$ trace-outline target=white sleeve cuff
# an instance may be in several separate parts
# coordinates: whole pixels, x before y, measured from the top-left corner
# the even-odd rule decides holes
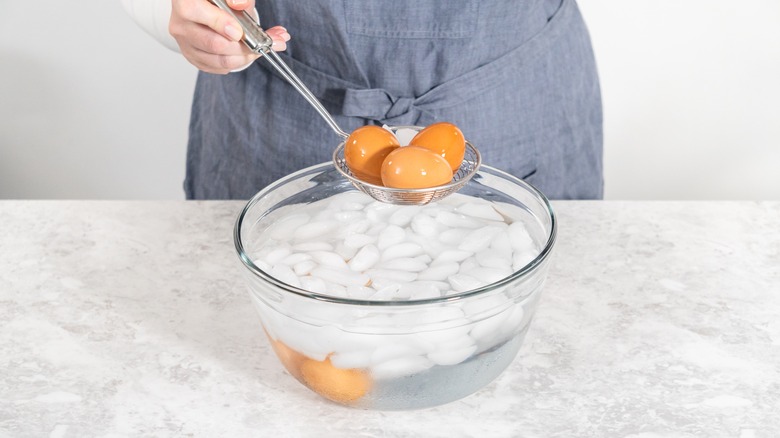
[[[167,0],[121,0],[125,10],[142,29],[166,47],[174,51],[179,52],[179,47],[175,40],[168,31],[168,29],[171,13],[171,1]]]

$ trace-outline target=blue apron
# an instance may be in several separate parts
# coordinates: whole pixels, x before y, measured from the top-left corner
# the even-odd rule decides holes
[[[364,124],[427,125],[436,121],[454,122],[480,150],[485,164],[502,169],[531,183],[552,199],[597,199],[603,196],[601,99],[597,74],[588,34],[574,0],[437,1],[431,0],[259,0],[257,6],[264,26],[284,25],[293,37],[283,58],[334,116],[342,129],[348,132]],[[185,188],[188,199],[247,199],[270,183],[290,173],[328,160],[340,139],[295,90],[260,60],[244,71],[227,75],[199,74],[192,108]]]

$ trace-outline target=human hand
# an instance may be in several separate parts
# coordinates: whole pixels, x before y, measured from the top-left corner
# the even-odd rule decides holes
[[[247,66],[260,56],[248,50],[241,40],[243,33],[239,23],[228,13],[222,10],[207,0],[172,0],[172,8],[169,31],[179,46],[181,52],[188,61],[201,70],[210,73],[225,74]],[[272,48],[277,51],[286,50],[286,42],[290,40],[290,35],[284,27],[276,26],[265,31],[274,41]],[[255,0],[227,0],[228,5],[233,9],[254,11]]]

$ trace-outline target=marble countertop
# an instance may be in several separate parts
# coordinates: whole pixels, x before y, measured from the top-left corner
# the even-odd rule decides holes
[[[287,374],[273,355],[238,274],[241,268],[232,245],[232,226],[244,202],[36,201],[0,201],[0,437],[174,436],[231,437],[253,436],[612,437],[780,437],[780,202],[553,202],[560,219],[559,238],[539,310],[518,356],[505,374],[476,394],[445,406],[410,412],[361,411],[335,405],[316,396]]]

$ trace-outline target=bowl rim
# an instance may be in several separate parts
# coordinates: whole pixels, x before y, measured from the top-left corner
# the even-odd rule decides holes
[[[238,255],[244,266],[253,274],[263,280],[287,292],[309,299],[339,304],[366,306],[389,307],[408,307],[432,304],[457,302],[479,295],[486,294],[528,274],[549,257],[557,237],[557,218],[548,198],[534,186],[508,173],[490,166],[482,164],[477,174],[483,170],[505,179],[526,189],[540,200],[549,215],[551,228],[548,238],[539,254],[521,269],[502,279],[479,288],[441,297],[414,300],[394,301],[365,300],[339,297],[310,291],[289,285],[273,277],[258,267],[245,252],[241,237],[241,228],[248,212],[265,196],[291,181],[299,178],[303,175],[320,171],[327,171],[329,167],[334,168],[333,163],[329,161],[305,168],[290,174],[268,185],[253,196],[245,205],[239,214],[235,222],[233,235],[235,248]],[[353,190],[360,191],[354,187],[350,184]]]

